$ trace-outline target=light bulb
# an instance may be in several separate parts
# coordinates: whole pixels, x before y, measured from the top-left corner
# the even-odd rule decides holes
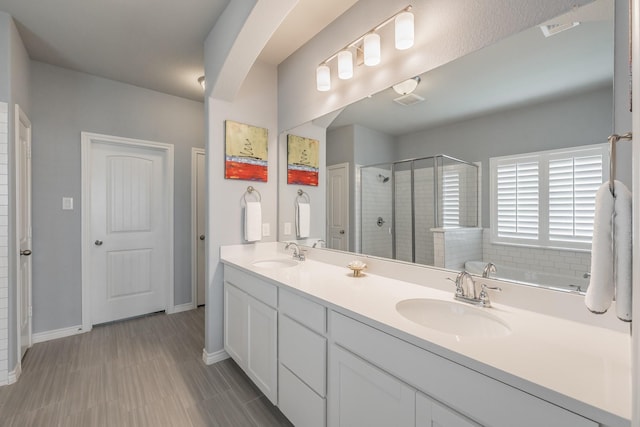
[[[364,61],[365,65],[370,66],[374,66],[379,64],[381,60],[380,43],[380,36],[375,33],[368,33],[364,38]]]
[[[414,15],[410,12],[401,12],[395,19],[395,47],[399,50],[404,50],[413,46],[414,42]]]
[[[330,69],[327,64],[323,64],[318,66],[316,72],[317,90],[322,92],[329,91],[331,87]]]
[[[343,50],[338,53],[338,75],[340,79],[349,79],[353,77],[353,56],[351,50]]]

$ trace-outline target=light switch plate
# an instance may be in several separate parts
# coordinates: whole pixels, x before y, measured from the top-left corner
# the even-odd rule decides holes
[[[291,235],[291,223],[289,222],[285,222],[284,225],[284,235]]]
[[[62,200],[62,209],[65,210],[73,210],[73,198],[71,197],[63,197]]]
[[[269,237],[270,235],[270,224],[268,223],[263,223],[262,226],[262,233],[263,237]]]

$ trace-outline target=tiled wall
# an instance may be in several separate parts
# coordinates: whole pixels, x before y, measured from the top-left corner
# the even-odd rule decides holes
[[[362,229],[362,253],[388,258],[392,258],[392,236],[389,230],[392,226],[392,180],[390,179],[385,183],[377,177],[380,174],[387,177],[390,177],[390,171],[381,168],[368,167],[362,168],[360,174],[362,193],[361,191],[362,214],[361,231]],[[377,217],[382,217],[385,222],[380,228],[377,224]]]
[[[465,268],[465,262],[471,260],[482,257],[483,241],[483,232],[481,228],[471,228],[466,228],[444,229],[440,228],[435,230],[434,235],[434,248],[435,252],[434,259],[434,266],[441,267],[457,270],[461,270]]]
[[[498,264],[502,264],[511,267],[518,268],[552,274],[582,278],[585,273],[589,272],[590,268],[590,253],[565,250],[561,250],[540,248],[533,248],[492,244],[490,240],[491,231],[488,227],[483,234],[483,261]]]
[[[0,385],[8,383],[8,107],[7,103],[0,103]]]

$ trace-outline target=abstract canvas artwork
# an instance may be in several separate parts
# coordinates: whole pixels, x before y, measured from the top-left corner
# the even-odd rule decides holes
[[[319,164],[319,141],[314,139],[288,134],[288,141],[287,170],[287,183],[290,184],[318,186]]]
[[[266,182],[268,177],[268,129],[257,127],[228,120],[225,120],[225,178]]]

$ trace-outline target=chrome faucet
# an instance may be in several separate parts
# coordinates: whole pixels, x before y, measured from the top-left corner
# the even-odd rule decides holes
[[[306,257],[302,250],[300,249],[298,244],[294,242],[288,242],[285,246],[285,250],[288,250],[292,245],[293,247],[293,258],[300,261],[304,261]]]
[[[472,276],[467,271],[463,270],[456,277],[455,281],[449,278],[449,280],[455,283],[456,288],[456,292],[454,297],[456,300],[488,308],[491,307],[491,304],[487,290],[492,290],[501,291],[501,288],[497,287],[492,287],[485,284],[481,284],[481,290],[478,295],[476,289],[476,284]]]
[[[482,273],[482,277],[485,278],[489,278],[491,273],[496,273],[496,266],[492,262],[488,262],[485,266]]]

